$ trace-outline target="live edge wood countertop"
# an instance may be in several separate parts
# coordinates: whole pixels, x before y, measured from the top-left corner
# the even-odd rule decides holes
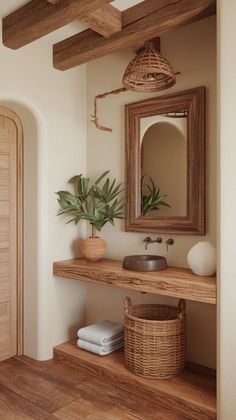
[[[122,261],[106,259],[98,262],[89,262],[82,258],[54,262],[53,267],[53,272],[54,276],[70,279],[84,281],[116,287],[140,291],[169,296],[207,303],[216,304],[216,276],[208,277],[194,275],[189,269],[170,267],[162,271],[148,272],[140,272],[128,270],[122,268]]]

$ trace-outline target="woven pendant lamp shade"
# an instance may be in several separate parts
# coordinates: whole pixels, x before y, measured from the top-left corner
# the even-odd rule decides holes
[[[136,91],[141,92],[153,92],[167,89],[173,86],[176,82],[176,77],[173,69],[168,60],[164,58],[162,54],[159,53],[152,42],[148,42],[145,49],[138,53],[135,57],[129,64],[124,74],[122,82],[125,88]]]

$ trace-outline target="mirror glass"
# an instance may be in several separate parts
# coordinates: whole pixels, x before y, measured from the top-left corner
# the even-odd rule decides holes
[[[140,153],[141,157],[140,162],[141,167],[139,172],[141,177],[140,184],[141,192],[140,215],[144,217],[185,217],[187,213],[187,109],[148,117],[140,118]]]

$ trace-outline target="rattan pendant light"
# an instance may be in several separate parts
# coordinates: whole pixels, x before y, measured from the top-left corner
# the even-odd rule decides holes
[[[171,65],[168,61],[158,50],[159,49],[153,41],[149,41],[145,46],[132,60],[127,67],[122,80],[123,85],[126,89],[141,92],[153,92],[167,89],[173,86],[176,82],[176,75]]]
[[[122,80],[123,87],[97,95],[94,99],[94,115],[92,115],[92,120],[97,128],[103,130],[112,132],[112,128],[103,126],[99,123],[98,116],[98,109],[97,100],[112,94],[117,94],[130,90],[140,92],[153,92],[167,89],[173,86],[176,82],[176,76],[179,72],[175,73],[171,65],[165,57],[160,52],[160,37],[147,42],[143,48],[139,50],[127,67]],[[178,116],[175,112],[175,117],[185,117],[185,109]],[[165,116],[172,116],[168,114]]]

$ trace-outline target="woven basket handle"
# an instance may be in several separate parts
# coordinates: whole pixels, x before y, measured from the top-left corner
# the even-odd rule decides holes
[[[125,310],[128,310],[129,306],[133,305],[132,304],[130,297],[126,296],[124,300],[124,306]]]
[[[184,299],[180,299],[178,305],[178,310],[179,318],[180,318],[185,315],[186,311],[186,301]]]

